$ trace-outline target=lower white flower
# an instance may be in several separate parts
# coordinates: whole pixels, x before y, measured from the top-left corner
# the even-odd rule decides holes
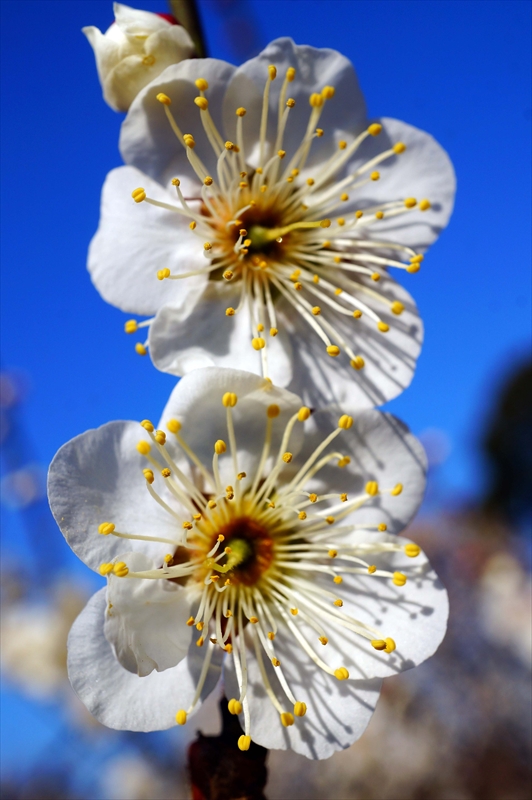
[[[74,624],[69,641],[69,674],[76,692],[100,722],[115,728],[150,731],[184,723],[222,678],[231,713],[239,714],[244,731],[238,746],[245,751],[253,740],[269,748],[291,748],[311,758],[323,758],[349,745],[363,733],[377,701],[381,679],[420,663],[434,652],[446,631],[447,595],[418,546],[395,535],[410,521],[422,498],[425,476],[424,450],[395,417],[372,410],[352,416],[311,411],[294,395],[251,373],[206,367],[183,378],[172,393],[158,429],[150,422],[114,422],[75,438],[60,450],[50,468],[49,493],[53,513],[71,547],[90,567],[109,577],[107,587],[96,594]]]

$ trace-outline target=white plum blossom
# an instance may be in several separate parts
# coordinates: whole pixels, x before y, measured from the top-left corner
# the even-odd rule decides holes
[[[395,417],[366,409],[354,417],[333,411],[311,413],[297,396],[252,373],[209,367],[193,371],[177,383],[157,428],[150,422],[113,422],[78,436],[62,447],[50,467],[49,494],[52,511],[69,545],[89,567],[107,577],[107,586],[95,594],[74,624],[69,639],[69,676],[78,696],[101,722],[113,728],[146,731],[186,724],[207,696],[223,687],[231,713],[238,714],[244,731],[237,744],[244,751],[252,740],[268,748],[292,749],[311,758],[324,758],[348,746],[362,734],[376,705],[382,678],[417,665],[436,651],[446,629],[447,594],[418,546],[396,534],[406,526],[420,504],[425,482],[425,456],[419,443]]]
[[[129,7],[120,3],[113,3],[115,21],[104,34],[95,26],[86,26],[82,30],[94,50],[97,69],[105,101],[116,111],[127,111],[139,91],[156,78],[169,66],[194,55],[194,45],[187,31],[168,15],[157,14]]]
[[[299,394],[308,405],[320,408],[333,401],[347,410],[378,405],[399,394],[411,381],[422,340],[422,324],[411,296],[389,273],[389,267],[407,274],[418,272],[425,251],[450,219],[455,189],[454,171],[447,155],[429,134],[394,119],[367,120],[364,101],[351,63],[337,51],[298,46],[286,38],[272,42],[263,53],[238,68],[214,59],[192,59],[171,67],[138,94],[121,129],[121,151],[127,165],[111,171],[104,184],[99,228],[91,244],[88,265],[94,283],[104,299],[127,312],[155,318],[126,322],[127,333],[149,326],[149,338],[137,344],[137,352],[150,354],[157,368],[179,376],[201,366],[240,366]]]

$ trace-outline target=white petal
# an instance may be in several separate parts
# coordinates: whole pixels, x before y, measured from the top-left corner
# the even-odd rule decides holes
[[[106,589],[102,589],[92,597],[73,625],[68,639],[68,672],[73,688],[87,708],[102,724],[115,729],[137,731],[147,731],[167,729],[175,725],[176,710],[187,709],[193,698],[205,654],[205,648],[197,648],[195,644],[191,645],[188,656],[176,666],[161,673],[154,672],[143,678],[124,669],[115,658],[112,648],[104,634],[104,616],[106,608]],[[201,699],[206,698],[218,683],[221,672],[221,651],[219,647],[213,657]]]
[[[190,613],[191,602],[183,587],[167,581],[120,578],[110,574],[107,591],[107,606],[104,630],[107,639],[113,647],[117,658],[126,669],[142,677],[148,675],[155,669],[160,672],[175,666],[187,655],[191,637],[191,629],[186,623]],[[132,573],[158,568],[160,564],[137,552],[129,552],[119,556]]]
[[[181,376],[193,369],[203,366],[232,367],[236,362],[242,370],[261,374],[261,353],[251,346],[251,339],[259,334],[253,329],[248,308],[244,307],[234,316],[226,316],[227,307],[237,308],[239,301],[241,284],[216,286],[211,281],[206,290],[193,307],[189,305],[178,308],[166,306],[160,311],[150,329],[149,343],[151,357],[156,367],[162,371]],[[271,337],[267,326],[262,335],[266,342],[266,350],[268,361],[268,375],[276,386],[286,386],[292,377],[291,362],[291,342],[285,331],[281,331],[276,337]]]
[[[190,133],[195,137],[197,153],[215,178],[216,158],[205,134],[200,117],[200,111],[193,102],[199,93],[194,81],[199,78],[207,79],[209,86],[206,95],[209,101],[209,111],[217,124],[221,122],[221,106],[227,83],[236,68],[217,59],[188,59],[179,64],[170,66],[155,80],[139,93],[130,108],[121,130],[120,149],[126,163],[136,166],[164,185],[173,177],[195,176],[188,162],[184,146],[178,141],[169,124],[163,107],[155,98],[160,91],[172,99],[171,110],[183,134]]]
[[[103,34],[99,29],[94,26],[87,26],[81,29],[94,50],[97,72],[101,83],[112,68],[113,69],[118,62],[120,57],[120,47],[118,43],[111,38]]]
[[[348,500],[343,507],[347,509],[350,501],[364,494],[367,481],[377,481],[380,492],[338,523],[343,526],[350,524],[378,525],[385,522],[389,532],[398,533],[406,527],[417,511],[422,500],[426,482],[426,458],[422,445],[401,421],[392,415],[374,410],[368,410],[355,414],[353,426],[339,435],[324,453],[338,451],[350,457],[351,461],[345,468],[338,468],[336,458],[323,468],[306,488],[321,494],[336,493],[347,493]],[[298,462],[302,462],[325,437],[336,427],[341,411],[335,412],[317,412],[311,419],[311,431],[305,433],[304,445],[298,457]],[[394,496],[388,491],[400,483],[404,486],[401,494]],[[320,503],[320,509],[326,507]]]
[[[250,706],[251,734],[253,741],[269,749],[291,749],[309,758],[318,759],[329,758],[335,751],[347,748],[362,735],[375,709],[381,686],[381,680],[355,681],[339,681],[319,668],[292,639],[288,639],[280,633],[275,641],[277,654],[291,689],[297,701],[307,703],[307,714],[303,717],[296,717],[293,725],[285,728],[281,723],[279,715],[266,693],[255,655],[248,647],[247,653],[248,675],[248,698]],[[263,653],[264,662],[271,686],[284,709],[292,713],[293,709],[281,688],[274,668]],[[232,659],[227,658],[223,665],[226,697],[239,697]]]
[[[227,443],[227,451],[220,459],[220,471],[223,483],[233,485],[235,479],[232,464],[226,419],[226,409],[222,404],[222,397],[227,392],[234,392],[239,399],[232,411],[238,455],[238,471],[246,471],[247,477],[241,486],[247,485],[253,477],[253,472],[262,451],[266,427],[266,411],[269,405],[277,404],[282,412],[273,420],[271,451],[276,457],[287,421],[301,406],[301,399],[285,390],[278,388],[259,376],[238,370],[211,367],[192,371],[182,378],[174,389],[161,418],[160,427],[165,430],[169,418],[177,418],[182,424],[181,435],[209,469],[212,462],[215,441],[221,439]],[[296,454],[301,444],[301,425],[297,424],[290,440],[290,450]],[[272,460],[265,465],[267,471]]]
[[[359,319],[330,311],[324,302],[319,303],[322,309],[321,317],[329,321],[342,338],[352,349],[355,355],[364,357],[365,365],[361,370],[353,369],[339,337],[330,336],[331,342],[340,346],[341,355],[335,358],[328,355],[323,342],[286,300],[279,302],[278,311],[281,329],[286,328],[292,338],[293,356],[293,378],[289,388],[293,391],[301,394],[308,406],[321,408],[330,404],[339,404],[346,412],[382,404],[400,394],[411,383],[423,337],[423,326],[413,299],[402,287],[390,278],[383,277],[376,288],[371,279],[367,283],[393,301],[398,299],[406,308],[400,316],[393,315],[382,302],[360,292],[358,296],[389,325],[389,331],[383,334],[366,313]]]
[[[98,526],[103,522],[113,522],[120,533],[163,537],[176,540],[182,535],[174,519],[151,498],[145,487],[145,481],[142,471],[147,462],[137,451],[136,445],[140,439],[147,438],[137,422],[111,422],[97,429],[90,430],[71,440],[59,450],[51,464],[48,479],[48,494],[52,512],[66,540],[77,555],[93,570],[97,570],[101,563],[111,561],[126,549],[123,539],[98,533]],[[133,548],[160,562],[171,546],[163,543],[136,541]]]
[[[423,553],[416,558],[409,558],[403,552],[367,556],[368,560],[380,569],[402,572],[408,576],[406,586],[395,586],[391,579],[366,575],[344,575],[344,580],[340,587],[319,578],[318,583],[330,590],[332,586],[344,603],[341,611],[377,629],[382,636],[393,638],[398,648],[390,654],[374,649],[368,640],[343,628],[337,628],[330,623],[325,626],[329,642],[321,654],[326,662],[335,667],[340,663],[347,668],[352,679],[365,679],[393,675],[418,665],[435,653],[445,634],[448,615],[448,598],[446,590]],[[359,532],[359,541],[391,541],[404,546],[411,540],[386,534]],[[340,562],[334,564],[340,570]]]
[[[157,280],[158,269],[168,268],[175,274],[204,268],[206,263],[202,255],[202,248],[188,228],[188,219],[176,213],[151,206],[144,202],[137,205],[130,195],[135,188],[144,187],[149,198],[179,206],[178,198],[165,190],[147,176],[132,167],[122,167],[111,171],[106,178],[102,193],[100,224],[89,248],[88,268],[95,286],[106,301],[130,313],[152,315],[165,303],[183,304],[204,285],[207,278],[203,275],[181,280]]]
[[[363,229],[369,238],[408,245],[421,253],[435,241],[448,222],[452,212],[456,187],[456,179],[453,167],[448,155],[431,135],[404,122],[389,118],[382,118],[383,131],[378,137],[369,137],[361,148],[356,160],[349,164],[350,173],[359,167],[367,160],[401,141],[407,146],[406,152],[385,161],[375,168],[382,174],[380,180],[369,183],[356,193],[356,207],[361,209],[385,202],[413,197],[418,200],[427,199],[433,204],[429,211],[421,212],[417,209],[395,218],[385,219]]]
[[[248,155],[259,138],[263,91],[268,75],[268,65],[274,65],[279,73],[270,88],[270,107],[268,131],[268,138],[273,146],[277,130],[277,111],[281,89],[288,67],[296,67],[296,78],[288,85],[287,96],[297,101],[295,106],[290,112],[283,147],[291,157],[300,144],[305,133],[311,110],[309,103],[310,93],[320,93],[325,84],[335,87],[335,98],[326,102],[319,124],[328,134],[338,127],[345,127],[357,132],[366,125],[366,107],[352,64],[338,52],[330,49],[317,49],[306,45],[298,46],[289,38],[281,38],[274,41],[260,54],[237,69],[229,84],[224,104],[224,114],[225,126],[230,138],[235,136],[235,110],[242,105],[248,112],[244,120],[244,137]],[[312,147],[309,163],[318,163],[328,157],[335,147],[332,137],[323,138]]]

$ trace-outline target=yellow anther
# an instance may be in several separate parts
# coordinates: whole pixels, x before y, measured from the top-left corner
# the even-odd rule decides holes
[[[413,558],[418,557],[422,549],[418,545],[411,543],[408,544],[403,547],[405,553],[408,557]]]
[[[314,185],[315,181],[313,178],[308,178],[306,181],[307,185],[311,186]]]
[[[278,333],[278,329],[273,327],[269,330],[270,336],[275,337]]]
[[[260,337],[256,337],[252,339],[251,343],[253,348],[258,351],[259,350],[263,349],[266,345],[264,338]]]
[[[151,433],[155,430],[153,423],[149,420],[145,420],[141,421],[140,425],[146,430]]]
[[[176,177],[171,180],[171,184],[175,186],[180,186],[180,180]]]
[[[203,181],[204,185],[207,186],[211,186],[213,183],[213,178],[210,176],[206,176]],[[207,243],[203,246],[205,250],[210,250],[213,246],[209,244],[211,243]]]
[[[394,651],[396,648],[396,644],[394,640],[390,637],[385,638],[386,645],[385,650],[386,653],[390,653]]]
[[[353,317],[357,319],[361,318],[362,316],[362,311],[358,310],[360,309],[355,309],[353,312]]]
[[[413,208],[417,205],[417,201],[414,197],[409,197],[404,200],[404,204],[406,208]]]
[[[331,346],[327,346],[326,351],[329,356],[333,357],[337,357],[340,353],[340,349],[338,346],[334,345],[329,345]]]
[[[253,624],[257,624],[259,621],[257,617],[255,616],[251,616],[249,619],[250,623]]]
[[[288,463],[290,463],[291,462],[293,458],[293,454],[289,452],[285,452],[282,457],[283,462]]]
[[[239,481],[245,478],[246,477],[246,473],[245,472],[241,472],[237,474],[237,480],[239,480]]]
[[[237,403],[238,399],[237,395],[232,392],[225,392],[222,398],[222,405],[227,408],[230,407],[235,407]]]
[[[387,530],[387,524],[385,523],[380,523],[378,526],[378,531],[383,532]]]
[[[196,227],[196,223],[195,221],[191,221],[189,224],[189,228],[192,230],[194,230]]]
[[[293,712],[296,717],[302,717],[306,714],[307,708],[306,704],[303,702],[299,702],[299,701],[294,704]]]
[[[215,453],[218,455],[225,453],[227,448],[226,444],[223,440],[220,439],[215,442],[214,449]]]
[[[235,149],[235,147],[234,143],[230,141],[226,141],[225,144],[225,149],[229,151],[231,151]]]
[[[348,201],[349,199],[349,195],[346,193],[342,193],[340,196],[340,200],[344,202]]]
[[[280,665],[280,660],[275,657],[274,656],[271,660],[273,666],[275,667],[279,667]]]
[[[380,178],[380,173],[377,171],[373,171],[370,175],[371,180],[374,181],[378,181]]]
[[[184,521],[182,525],[183,529],[187,530],[191,530],[193,527],[192,523],[189,521]]]
[[[169,268],[165,268],[164,269],[158,270],[157,273],[157,279],[159,280],[163,280],[169,277],[171,273]]]
[[[238,740],[238,748],[242,751],[248,751],[250,747],[251,743],[251,737],[246,735],[241,735]]]
[[[171,100],[166,94],[162,93],[158,93],[155,98],[161,103],[165,105],[171,105]]]
[[[333,604],[337,607],[343,607],[343,601],[340,599],[336,599]]]
[[[246,112],[246,109],[243,107],[239,107],[235,112],[237,116],[241,117],[245,116]]]
[[[383,322],[384,321],[378,321],[377,326],[378,330],[384,333],[388,332],[389,330],[389,326],[388,324]]]
[[[291,98],[289,98],[286,103],[286,107],[291,108],[295,107],[296,102],[295,99]]]
[[[233,272],[229,270],[225,270],[227,271],[224,271],[223,276],[225,280],[230,281],[234,276]]]
[[[284,712],[280,714],[280,716],[281,722],[284,727],[288,727],[294,724],[294,717],[292,713],[288,712]]]
[[[312,279],[313,281],[313,283],[318,284],[320,280],[319,276],[316,274],[314,274]],[[328,247],[330,244],[330,242],[324,242],[323,245],[323,247]]]
[[[299,410],[297,415],[298,421],[303,422],[309,419],[311,412],[309,408],[304,406],[302,406]]]
[[[365,363],[364,359],[360,356],[356,356],[355,358],[350,361],[350,365],[353,369],[358,370],[362,369],[365,365]]]
[[[342,257],[340,256],[334,256],[334,263],[339,264],[342,262]],[[337,289],[336,291],[335,289],[335,293],[341,293],[341,289]]]
[[[407,576],[400,572],[395,571],[393,575],[392,581],[395,585],[400,587],[405,585],[407,581]]]
[[[295,607],[290,609],[291,614],[294,616],[298,615],[299,611],[298,608]]]
[[[351,460],[349,456],[343,456],[343,457],[339,459],[337,466],[341,468],[342,468],[350,464]]]
[[[111,563],[102,563],[99,568],[99,571],[102,576],[106,576],[110,574],[113,570],[114,565]]]
[[[412,262],[421,262],[424,260],[424,256],[421,254],[417,254],[409,259]]]
[[[145,66],[152,66],[155,62],[156,61],[155,57],[151,54],[150,54],[143,57],[142,62]]]
[[[121,578],[127,576],[129,570],[125,562],[120,561],[115,564],[113,568],[113,572],[116,576]]]
[[[198,78],[195,82],[195,84],[198,90],[202,91],[206,91],[209,86],[208,81],[202,78]]]
[[[353,424],[353,419],[351,416],[343,414],[339,419],[338,422],[338,427],[342,429],[346,429],[346,430],[351,428]]]
[[[333,98],[335,93],[335,89],[333,86],[327,85],[325,86],[324,86],[321,92],[322,97],[326,100],[332,99]]]
[[[137,321],[132,319],[125,322],[124,329],[127,334],[130,334],[136,332],[138,328],[138,324]]]
[[[213,509],[217,507],[217,503],[213,500],[209,500],[207,506],[211,509]]]
[[[156,441],[159,445],[164,445],[166,442],[166,434],[161,430],[157,430],[154,437]]]
[[[143,469],[143,474],[146,480],[151,485],[154,481],[154,474],[152,470],[148,469]]]
[[[316,93],[312,93],[309,98],[309,103],[311,107],[316,108],[323,106],[324,99],[321,94]]]
[[[194,625],[195,621],[194,617],[192,616],[191,615],[187,621],[187,626],[191,627]]]
[[[376,218],[379,219],[383,219],[384,217],[384,212],[382,211],[377,211],[375,215]]]
[[[166,554],[163,559],[165,563],[165,564],[170,565],[173,561],[173,555],[171,554]]]
[[[168,468],[163,468],[161,471],[161,473],[162,477],[167,478],[171,476],[171,470]]]
[[[177,419],[173,418],[167,421],[166,426],[170,432],[175,434],[178,433],[181,428],[181,424]]]
[[[233,612],[229,609],[225,612],[225,617],[228,618],[232,617],[233,616]]]
[[[192,134],[184,134],[183,138],[185,145],[191,149],[195,148],[195,142],[194,138]]]
[[[391,491],[391,495],[396,496],[400,495],[402,493],[403,489],[403,484],[399,483],[397,483]]]
[[[110,522],[102,522],[98,527],[98,532],[103,535],[108,535],[114,532],[115,528],[114,524]]]
[[[338,142],[338,146],[340,150],[345,150],[347,146],[347,142],[345,140],[341,140]]]
[[[229,643],[225,645],[225,651],[231,654],[233,650],[233,647],[231,643]],[[225,582],[225,585],[231,584],[229,579]]]
[[[376,565],[369,565],[368,568],[368,572],[369,574],[373,574],[375,573],[377,569]]]
[[[319,638],[320,643],[324,646],[328,644],[328,638],[324,636],[320,637]]]
[[[268,71],[269,79],[272,81],[276,78],[277,74],[277,70],[275,66],[273,65],[269,65],[268,67]]]
[[[345,225],[345,219],[342,217],[341,217],[337,219],[337,224],[341,227]]]
[[[138,442],[137,447],[137,451],[142,455],[146,455],[150,452],[151,448],[150,444],[144,440],[142,440]]]
[[[203,97],[195,97],[194,102],[199,109],[203,110],[207,110],[209,105],[207,99]]]
[[[334,549],[332,549],[328,551],[328,556],[331,558],[336,558],[338,554],[338,551]]]
[[[298,291],[301,291],[303,287],[303,285],[301,282],[297,281],[294,284],[294,289]]]
[[[406,145],[402,142],[398,142],[392,148],[395,154],[400,154],[406,151]]]
[[[363,211],[361,210],[357,210],[355,213],[356,220],[357,219],[359,219],[363,217]]]
[[[340,584],[343,582],[343,578],[340,576],[336,576],[333,578],[333,582],[336,584]]]
[[[334,673],[334,676],[339,680],[345,680],[349,678],[349,674],[348,670],[344,667],[339,667],[341,668],[336,669]]]
[[[324,133],[323,129],[319,128],[316,128],[315,132],[317,137],[320,138],[324,135]]]
[[[312,314],[316,316],[320,315],[321,313],[321,307],[317,306],[313,306],[315,307],[312,307]]]
[[[196,624],[196,628],[198,631],[202,631],[204,627],[204,623],[201,621]]]
[[[286,80],[289,82],[293,82],[294,79],[296,74],[296,71],[294,67],[289,67],[286,72]]]
[[[267,417],[271,419],[273,419],[280,415],[280,408],[277,404],[273,404],[268,406],[267,411]]]
[[[241,228],[239,231],[239,235],[243,237],[247,236],[248,230],[244,228]]]
[[[267,634],[268,639],[271,641],[273,641],[275,637],[275,633],[273,631],[269,631]]]
[[[380,273],[376,272],[373,272],[371,275],[371,279],[376,282],[380,281],[381,277]]]
[[[420,269],[420,263],[416,261],[417,262],[412,262],[405,270],[409,273],[417,273]]]
[[[382,125],[378,123],[372,123],[367,129],[369,134],[373,136],[376,136],[380,134],[382,130]]]
[[[228,708],[229,712],[233,715],[237,715],[242,713],[242,704],[237,698],[233,698],[228,701]]]
[[[175,717],[177,725],[185,725],[187,721],[187,714],[185,710],[181,709],[176,713],[176,717]]]
[[[348,498],[348,497],[347,493],[342,493],[341,495],[340,493],[340,498],[341,502],[347,502]]]
[[[399,315],[402,314],[405,308],[403,304],[399,301],[394,301],[391,306],[391,310],[395,315]]]
[[[379,639],[374,639],[376,640],[371,640],[371,644],[373,648],[379,651],[385,650],[387,645],[385,640]]]
[[[140,187],[133,191],[131,195],[132,197],[136,203],[140,203],[146,199],[146,194],[144,189]]]
[[[232,307],[228,307],[225,312],[226,316],[234,316],[235,314],[235,309]]]
[[[196,646],[198,647],[202,647],[204,643],[205,640],[203,636],[201,636],[196,642]]]
[[[321,221],[320,222],[320,227],[323,228],[329,228],[331,225],[331,220],[329,219],[325,219]],[[325,246],[325,242],[324,245],[322,246]]]
[[[429,200],[427,199],[422,199],[419,204],[419,210],[423,212],[428,210],[431,208],[431,204]]]
[[[374,481],[370,481],[366,483],[365,490],[367,494],[371,496],[375,496],[378,495],[379,491],[379,487],[378,482]]]
[[[226,500],[233,500],[234,498],[234,492],[232,491],[226,491]]]
[[[305,520],[307,517],[307,515],[305,511],[300,511],[298,514],[298,518],[301,520]]]

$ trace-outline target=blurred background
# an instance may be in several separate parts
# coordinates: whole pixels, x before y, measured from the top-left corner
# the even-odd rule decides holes
[[[312,763],[294,754],[271,752],[267,798],[311,800],[523,800],[530,796],[531,636],[532,407],[530,246],[531,4],[526,0],[201,0],[198,4],[208,54],[237,64],[258,53],[273,37],[290,35],[299,43],[338,49],[353,60],[371,115],[395,116],[430,132],[449,152],[459,179],[454,217],[416,276],[406,276],[426,324],[426,340],[413,385],[387,407],[407,422],[424,443],[430,463],[427,497],[409,536],[423,546],[450,592],[451,619],[447,638],[435,657],[418,669],[387,680],[375,715],[361,741],[326,762]],[[122,118],[102,102],[92,51],[79,30],[86,24],[105,30],[113,20],[111,0],[2,0],[2,294],[0,395],[2,563],[1,797],[7,800],[66,798],[77,800],[158,800],[190,797],[185,748],[177,730],[151,735],[106,730],[90,717],[71,690],[65,671],[66,637],[72,621],[101,581],[72,556],[49,513],[44,493],[47,466],[57,449],[72,436],[113,419],[157,418],[175,381],[136,355],[123,330],[124,314],[100,301],[85,269],[86,249],[98,223],[100,187],[108,170],[121,163],[116,143]],[[130,0],[149,11],[169,12],[164,0]]]

